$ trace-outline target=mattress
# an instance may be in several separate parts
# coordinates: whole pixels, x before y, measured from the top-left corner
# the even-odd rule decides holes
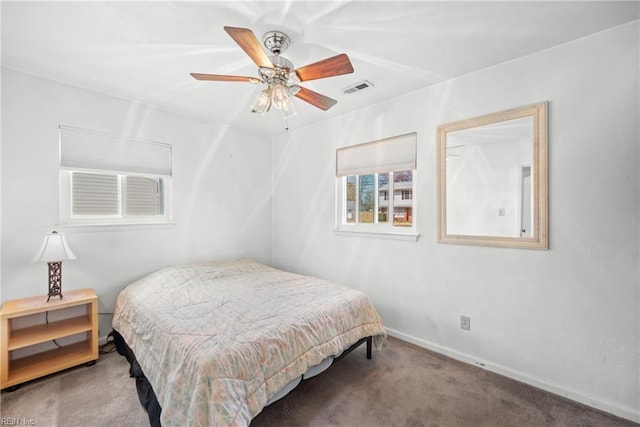
[[[372,336],[378,349],[386,335],[381,319],[366,296],[362,292],[320,279],[282,271],[250,260],[233,260],[171,267],[158,271],[126,287],[117,298],[113,325],[134,353],[138,363],[152,387],[161,408],[161,421],[164,426],[206,425],[211,426],[244,426],[284,390],[296,384],[301,376],[313,368],[324,369],[326,364],[345,349],[365,337]]]

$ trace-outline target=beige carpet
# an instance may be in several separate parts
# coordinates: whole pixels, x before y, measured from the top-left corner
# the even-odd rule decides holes
[[[535,426],[580,426],[609,427],[638,425],[534,388],[395,339],[390,338],[381,352],[374,351],[373,360],[367,360],[362,346],[318,376],[303,382],[285,398],[264,409],[252,422],[251,427],[274,426]],[[24,385],[15,392],[2,392],[0,405],[2,419],[17,418],[25,425],[31,419],[35,426],[146,426],[148,420],[137,399],[134,380],[128,377],[128,366],[124,358],[115,353],[103,355],[96,365],[78,367]]]

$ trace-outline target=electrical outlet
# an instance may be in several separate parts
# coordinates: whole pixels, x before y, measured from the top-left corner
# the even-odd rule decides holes
[[[470,317],[468,316],[461,315],[460,318],[460,328],[464,330],[470,331]]]

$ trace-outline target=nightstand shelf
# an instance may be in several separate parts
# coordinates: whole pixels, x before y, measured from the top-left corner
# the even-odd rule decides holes
[[[45,324],[14,330],[12,331],[8,346],[9,351],[64,337],[84,332],[91,331],[93,327],[89,319],[85,316],[81,316],[59,321],[53,323]]]
[[[97,296],[91,288],[65,292],[64,299],[47,301],[45,297],[36,297],[7,302],[3,305],[0,314],[1,321],[0,388],[6,388],[81,364],[95,361],[98,357],[98,317]],[[34,314],[58,311],[85,305],[85,314],[77,316],[21,328],[14,328],[14,321]],[[12,358],[11,352],[57,339],[85,334],[83,341],[19,358]]]

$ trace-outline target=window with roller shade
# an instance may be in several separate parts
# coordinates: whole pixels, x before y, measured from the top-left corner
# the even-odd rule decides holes
[[[417,236],[415,218],[416,201],[415,197],[416,167],[416,132],[366,143],[341,148],[336,151],[336,175],[337,179],[336,190],[336,230],[341,231],[390,234],[404,234]]]
[[[60,167],[61,223],[66,224],[92,224],[96,225],[166,223],[171,221],[171,147],[167,144],[63,126],[60,126]]]

